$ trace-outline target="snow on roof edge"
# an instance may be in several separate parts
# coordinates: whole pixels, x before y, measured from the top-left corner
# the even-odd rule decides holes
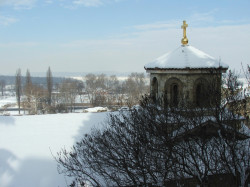
[[[168,70],[175,69],[212,69],[216,68],[217,69],[219,68],[227,70],[230,67],[226,64],[217,60],[213,57],[192,46],[188,45],[182,45],[176,49],[161,56],[152,62],[149,63],[144,66],[144,69],[148,70],[153,69],[164,69]]]

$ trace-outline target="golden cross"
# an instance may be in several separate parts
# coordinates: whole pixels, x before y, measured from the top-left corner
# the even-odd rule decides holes
[[[180,27],[183,29],[183,33],[182,44],[185,45],[188,43],[188,40],[186,36],[186,29],[188,26],[188,24],[186,24],[186,21],[183,21],[183,25]]]
[[[183,21],[183,25],[181,27],[183,30],[183,37],[186,38],[186,29],[188,26],[188,24],[186,24],[186,21]]]

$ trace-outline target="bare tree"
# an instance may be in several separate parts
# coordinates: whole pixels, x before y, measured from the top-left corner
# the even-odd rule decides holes
[[[84,91],[83,93],[85,86],[83,82],[84,81],[77,81],[76,83],[77,89],[77,93],[79,96],[81,102],[82,104],[84,100],[83,95],[84,97]]]
[[[61,102],[67,106],[70,106],[70,111],[73,112],[75,102],[76,98],[77,95],[79,90],[78,89],[78,82],[77,80],[69,79],[65,79],[60,86],[60,90]]]
[[[2,95],[3,97],[4,93],[4,89],[6,85],[6,84],[5,80],[0,80],[0,87]]]
[[[52,73],[50,67],[49,67],[47,71],[47,84],[48,98],[48,103],[50,107],[52,102],[52,98],[53,84],[53,80]]]
[[[250,85],[250,67],[248,64],[246,70],[241,63],[242,67],[243,73],[247,81],[248,85],[249,87]]]
[[[249,135],[247,138],[238,134],[237,131],[230,133],[230,135],[222,131],[221,135],[220,133],[220,138],[217,138],[214,147],[219,150],[216,151],[219,153],[217,158],[221,159],[219,163],[221,167],[222,173],[226,173],[230,175],[230,178],[232,178],[231,185],[243,187],[248,183],[249,183],[250,165],[250,144]]]
[[[111,76],[107,78],[107,84],[106,89],[108,94],[107,95],[107,104],[110,106],[117,105],[119,100],[120,92],[119,92],[120,90],[119,89],[120,83],[117,77],[115,76],[117,75],[111,75]]]
[[[26,74],[26,85],[28,86],[32,84],[31,76],[30,73],[29,69],[27,69]]]
[[[107,90],[112,91],[110,92],[115,92],[119,84],[119,81],[116,75],[110,75],[112,76],[108,77],[107,82]]]
[[[117,102],[118,106],[120,106],[127,105],[126,100],[127,99],[125,99],[127,95],[125,94],[127,93],[126,90],[126,86],[125,82],[120,81],[116,88],[117,97],[118,103]]]
[[[96,85],[97,88],[105,90],[107,86],[107,76],[104,74],[99,74],[98,76],[97,74]]]
[[[126,81],[125,82],[126,91],[128,100],[128,103],[133,104],[138,104],[138,102],[140,99],[142,95],[146,94],[146,82],[144,73],[131,73],[128,77]]]
[[[47,90],[42,87],[43,86],[36,85],[32,85],[32,94],[30,96],[30,106],[29,110],[30,114],[43,114],[47,111],[49,111],[47,103]]]
[[[92,74],[88,74],[85,76],[86,86],[86,90],[91,104],[95,106],[102,105],[106,105],[107,93],[106,89],[107,85],[107,78],[105,74],[96,75]]]
[[[28,109],[30,115],[31,114],[37,114],[41,113],[50,112],[52,111],[52,107],[48,105],[48,94],[47,89],[46,89],[42,86],[37,85],[32,83],[31,75],[29,70],[27,70],[25,79],[25,83],[24,92],[25,96],[22,103],[24,109]]]
[[[31,103],[31,99],[32,91],[33,87],[31,77],[30,72],[27,68],[26,75],[26,79],[24,91],[26,97],[25,99],[26,101],[24,103],[24,108],[28,108],[30,113]]]
[[[247,87],[244,88],[243,91],[245,95],[245,98],[241,101],[245,101],[243,103],[246,109],[246,113],[244,115],[247,119],[248,127],[250,127],[250,67],[248,64],[246,68],[246,70],[243,66],[242,64],[242,67],[243,71],[245,78],[245,79],[247,83]]]
[[[56,160],[61,164],[60,171],[69,175],[74,175],[76,181],[87,182],[91,183],[94,186],[105,186],[105,184],[109,186],[123,186],[154,184],[163,185],[165,178],[169,177],[167,172],[171,165],[171,152],[172,142],[171,137],[164,133],[167,129],[163,127],[160,121],[154,121],[154,113],[157,112],[156,108],[145,101],[144,104],[149,107],[141,113],[138,109],[131,110],[129,113],[121,113],[120,115],[110,114],[106,124],[110,124],[101,130],[97,129],[93,130],[91,134],[86,136],[79,142],[73,148],[71,152],[64,150],[58,155],[60,157]],[[160,132],[162,136],[158,136]]]
[[[241,129],[242,124],[247,124],[248,120],[247,109],[248,111],[247,105],[248,95],[242,89],[242,83],[238,80],[238,76],[233,72],[229,71],[225,80],[223,89],[224,91],[224,104],[227,115],[219,115],[226,121],[229,126],[223,126],[220,130],[220,138],[216,139],[218,145],[216,146],[219,150],[221,162],[224,170],[224,172],[231,174],[234,179],[234,186],[246,186],[246,182],[249,177],[250,172],[250,143],[249,134],[246,136],[238,134],[240,128],[242,132],[250,130],[246,127],[246,129]],[[226,133],[230,129],[230,134]]]
[[[20,113],[21,97],[22,93],[22,86],[21,69],[19,68],[16,72],[15,88],[16,92],[16,97],[19,111],[19,115]]]
[[[96,75],[92,74],[88,74],[85,76],[86,88],[86,92],[87,92],[90,103],[93,103],[94,98],[93,98],[97,88],[96,83],[96,79],[97,79]]]
[[[246,182],[249,178],[250,159],[249,158],[249,135],[245,130],[244,120],[237,111],[243,110],[238,107],[237,98],[237,93],[238,85],[236,77],[229,74],[224,85],[229,85],[221,88],[226,90],[221,92],[217,87],[213,79],[207,90],[213,98],[207,101],[205,106],[192,106],[192,103],[188,103],[182,99],[178,107],[169,105],[164,101],[160,100],[156,103],[149,97],[145,97],[141,102],[141,107],[135,108],[125,112],[115,113],[111,113],[105,122],[103,127],[99,129],[93,129],[91,133],[86,135],[69,151],[64,149],[59,153],[56,159],[59,164],[59,171],[69,176],[74,177],[75,182],[89,183],[95,186],[136,186],[140,185],[145,186],[149,185],[164,186],[169,186],[188,185],[191,178],[197,185],[204,186],[209,185],[213,186],[232,184],[236,186],[245,186]],[[223,183],[218,179],[223,178]],[[220,98],[224,95],[223,99]]]
[[[248,82],[248,86],[250,86],[250,66],[248,64],[247,69],[246,78]]]

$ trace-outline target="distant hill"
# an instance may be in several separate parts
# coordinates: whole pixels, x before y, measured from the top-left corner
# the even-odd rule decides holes
[[[58,77],[82,77],[90,73],[97,75],[98,74],[104,74],[108,76],[112,75],[116,75],[117,77],[122,76],[127,76],[133,72],[124,72],[108,71],[96,71],[94,72],[52,72],[53,76]],[[32,72],[32,75],[35,76],[40,77],[44,77],[46,74],[43,72]]]
[[[118,77],[126,77],[133,72],[125,72],[107,71],[97,71],[95,72],[53,72],[53,80],[54,84],[57,84],[62,82],[65,78],[82,77],[86,76],[87,74],[92,73],[96,75],[100,74],[104,74],[108,76],[112,75],[116,75]],[[46,85],[46,74],[43,72],[32,72],[32,83],[42,85]],[[15,84],[15,76],[7,75],[0,75],[0,81],[5,79],[6,85],[11,85]],[[22,83],[25,84],[25,76],[22,76]],[[140,71],[139,73],[141,73]],[[143,73],[145,73],[144,71]]]
[[[15,76],[10,76],[0,75],[0,80],[4,80],[7,86],[8,85],[14,85],[15,83]],[[46,77],[31,77],[31,79],[33,84],[44,85],[44,87],[47,83]],[[57,84],[62,82],[65,78],[61,77],[53,77],[53,84]],[[26,77],[22,76],[22,84],[25,84],[25,78]]]

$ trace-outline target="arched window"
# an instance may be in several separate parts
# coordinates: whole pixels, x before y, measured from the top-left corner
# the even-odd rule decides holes
[[[209,100],[209,97],[206,92],[207,92],[206,87],[206,81],[200,81],[196,83],[195,86],[195,91],[194,89],[195,93],[195,103],[197,107],[203,107],[207,105]]]
[[[183,83],[179,79],[175,77],[171,77],[166,81],[164,89],[165,93],[164,103],[166,104],[170,104],[172,106],[178,106],[178,105],[180,102],[183,91]]]
[[[179,101],[178,102],[179,98],[179,89],[178,84],[172,84],[171,87],[171,103],[175,106],[177,106]]]
[[[151,95],[154,101],[156,101],[156,100],[158,96],[158,82],[156,77],[154,77],[152,81],[152,84]]]
[[[201,84],[198,84],[196,87],[196,105],[200,107],[201,105],[202,107],[203,93],[203,87],[205,87]]]
[[[164,101],[164,107],[167,107],[169,103],[168,98],[168,91],[166,87],[166,85],[165,85],[163,99],[164,99],[163,103]]]

